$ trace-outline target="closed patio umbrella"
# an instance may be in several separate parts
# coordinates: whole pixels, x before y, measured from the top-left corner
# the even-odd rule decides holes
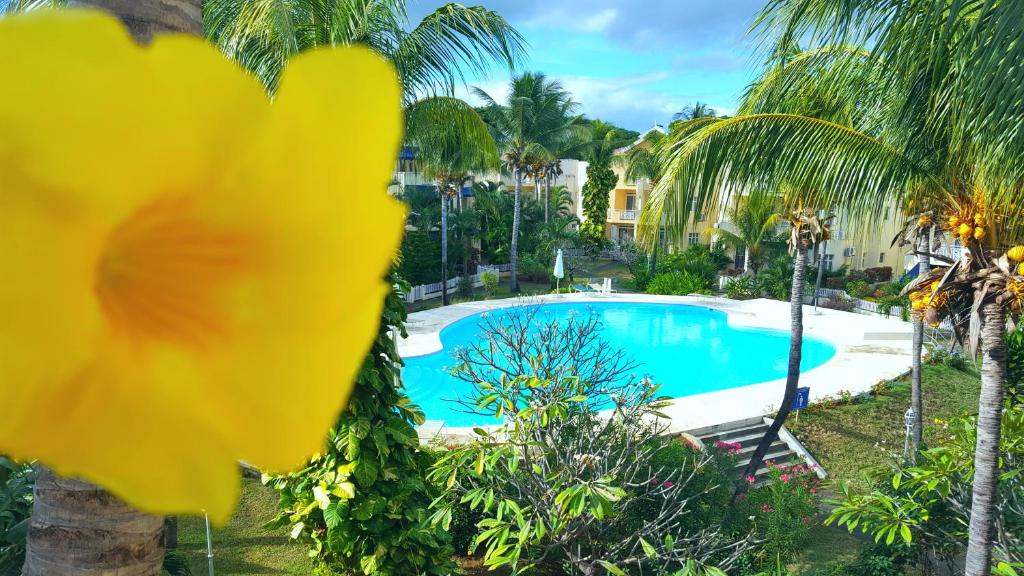
[[[556,294],[559,290],[560,286],[560,281],[564,276],[564,271],[563,254],[562,249],[558,249],[557,251],[553,274],[556,278]]]

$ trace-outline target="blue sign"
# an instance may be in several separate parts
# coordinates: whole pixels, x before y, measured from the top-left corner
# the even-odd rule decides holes
[[[797,389],[797,394],[793,402],[791,409],[794,410],[799,410],[807,408],[809,404],[810,387],[801,387]]]

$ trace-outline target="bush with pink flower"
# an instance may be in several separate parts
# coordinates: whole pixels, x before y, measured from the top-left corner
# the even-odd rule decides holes
[[[770,461],[765,463],[769,471],[770,481],[753,488],[756,479],[748,476],[745,480],[752,486],[743,501],[744,512],[751,521],[754,529],[763,542],[755,559],[758,563],[775,562],[778,557],[784,562],[791,558],[804,542],[812,526],[817,522],[818,500],[817,493],[820,487],[820,481],[812,467],[804,464],[782,465]]]

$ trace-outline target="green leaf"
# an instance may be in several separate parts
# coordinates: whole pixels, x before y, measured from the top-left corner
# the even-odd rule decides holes
[[[909,545],[912,541],[912,534],[909,526],[904,524],[900,527],[900,531],[903,541]]]
[[[651,559],[655,558],[657,556],[657,552],[655,548],[643,538],[641,537],[639,541],[644,552],[647,557]]]
[[[627,572],[613,564],[603,560],[598,560],[598,563],[603,567],[611,574],[615,576],[628,576]]]

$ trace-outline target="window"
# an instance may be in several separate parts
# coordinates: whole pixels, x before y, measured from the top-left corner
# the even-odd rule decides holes
[[[734,268],[738,270],[744,269],[746,268],[745,255],[745,249],[737,249],[735,254],[734,261]]]
[[[634,211],[636,204],[636,195],[631,193],[625,195],[625,211]]]
[[[690,232],[688,235],[688,245],[695,245],[699,243],[699,233],[695,232]]]
[[[880,264],[885,262],[885,253],[881,253],[880,252],[878,261]]]
[[[822,260],[822,265],[825,271],[833,271],[833,265],[834,255],[830,254],[824,254]]]
[[[634,229],[630,227],[619,227],[618,230],[618,240],[619,244],[629,243],[634,240]]]

